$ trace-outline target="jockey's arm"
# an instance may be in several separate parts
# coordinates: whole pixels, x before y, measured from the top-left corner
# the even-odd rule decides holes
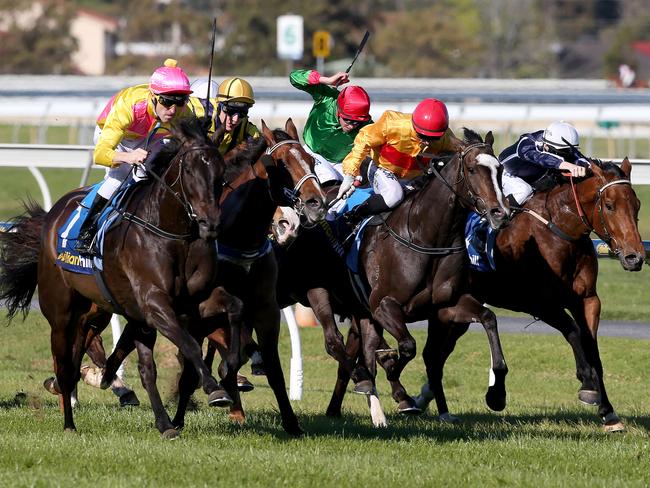
[[[384,128],[385,124],[381,123],[383,116],[377,122],[366,126],[361,129],[355,138],[353,148],[345,158],[342,163],[343,174],[355,177],[359,175],[361,164],[373,149],[377,149],[386,144],[387,139]]]
[[[311,95],[312,98],[317,102],[324,98],[337,98],[339,93],[338,90],[328,85],[328,83],[323,83],[322,79],[329,80],[329,78],[321,76],[319,72],[315,70],[293,70],[290,75],[290,82],[294,87]]]
[[[132,108],[127,106],[123,99],[119,98],[115,102],[103,125],[101,135],[94,149],[93,158],[94,163],[103,166],[111,166],[115,163],[130,161],[123,161],[123,156],[118,154],[116,160],[116,152],[122,153],[115,150],[125,136],[126,129],[132,122]]]
[[[553,169],[559,169],[560,164],[564,162],[563,158],[552,153],[543,151],[537,148],[534,140],[524,137],[518,142],[517,151],[519,158],[530,163],[544,168]]]

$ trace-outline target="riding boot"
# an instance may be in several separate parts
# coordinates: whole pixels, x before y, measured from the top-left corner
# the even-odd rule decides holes
[[[391,208],[386,204],[382,195],[374,194],[361,204],[354,209],[344,214],[344,218],[348,223],[353,224],[357,223],[366,217],[388,211]]]
[[[92,241],[97,231],[97,224],[102,210],[107,202],[107,199],[98,194],[97,194],[88,210],[88,214],[80,229],[75,249],[81,255],[92,255],[92,251],[91,247]]]

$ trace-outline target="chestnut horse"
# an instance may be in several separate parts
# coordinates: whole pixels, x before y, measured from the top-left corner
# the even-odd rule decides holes
[[[152,182],[134,192],[124,211],[123,219],[104,237],[103,278],[113,297],[109,300],[98,287],[95,277],[66,271],[56,265],[57,232],[85,195],[87,189],[79,189],[64,195],[47,214],[36,204],[28,205],[27,213],[16,220],[11,231],[0,235],[1,298],[7,301],[9,319],[21,309],[25,315],[29,310],[32,296],[38,285],[40,307],[51,327],[51,340],[55,374],[62,398],[65,430],[75,431],[70,397],[80,377],[80,363],[87,347],[109,322],[111,314],[117,311],[126,317],[129,323],[148,329],[150,339],[159,331],[178,347],[199,372],[200,380],[210,404],[222,401],[224,392],[203,363],[200,346],[180,324],[177,316],[181,312],[195,316],[199,315],[199,304],[215,293],[223,298],[224,307],[237,312],[230,296],[215,289],[215,261],[205,258],[215,254],[214,241],[220,217],[219,199],[223,186],[224,164],[217,145],[206,138],[197,119],[189,119],[174,130],[172,139],[152,161],[152,167],[162,168],[162,176],[151,170]],[[163,408],[157,392],[148,389],[159,432],[172,437],[177,435],[169,419],[158,414]],[[140,372],[145,388],[155,376],[155,368],[141,361]],[[228,381],[233,383],[237,380],[231,375]]]
[[[276,397],[285,431],[292,435],[300,435],[302,431],[289,402],[278,352],[280,321],[280,310],[277,303],[275,289],[278,271],[274,255],[268,239],[268,233],[273,215],[278,205],[290,205],[310,223],[316,222],[324,217],[326,210],[323,193],[313,171],[314,161],[304,150],[298,140],[297,128],[289,118],[283,131],[278,129],[271,131],[263,122],[262,127],[263,138],[259,142],[241,145],[226,155],[227,164],[226,187],[222,196],[222,220],[219,226],[219,263],[218,282],[230,293],[242,300],[245,325],[248,330],[255,330],[266,371],[268,382]],[[177,413],[172,422],[178,429],[183,426],[188,401],[197,384],[197,370],[185,360],[179,383],[179,397]],[[200,344],[207,335],[232,351],[232,335],[223,333],[222,327],[215,332],[215,321],[203,319],[200,323],[190,323],[189,330]],[[238,393],[234,393],[230,418],[243,423],[245,417]],[[123,357],[133,347],[120,339],[115,351]],[[110,378],[120,363],[109,358],[107,372]],[[231,365],[225,364],[229,374]]]
[[[470,277],[472,294],[481,302],[533,315],[560,331],[572,348],[575,357],[578,379],[581,383],[579,398],[583,403],[599,406],[598,412],[606,431],[624,430],[623,426],[607,396],[597,341],[601,304],[596,288],[598,267],[597,258],[589,234],[593,232],[609,245],[626,271],[640,271],[646,254],[636,225],[640,203],[630,183],[631,164],[626,157],[620,168],[612,163],[591,162],[591,175],[575,183],[571,179],[547,192],[535,194],[525,205],[522,213],[497,235],[494,253],[496,271],[484,273],[472,271]],[[435,397],[439,413],[448,412],[442,382],[443,367],[457,340],[467,329],[467,325],[457,325],[454,329],[441,330],[425,353],[431,357],[430,361],[437,366],[417,402],[423,407]]]

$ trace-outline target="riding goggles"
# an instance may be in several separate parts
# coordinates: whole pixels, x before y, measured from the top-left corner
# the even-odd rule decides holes
[[[361,123],[362,125],[362,121],[352,119],[348,119],[343,117],[341,117],[343,121],[350,125],[355,127],[360,125]]]
[[[182,94],[174,95],[166,94],[164,95],[160,93],[157,97],[158,102],[166,108],[170,108],[174,105],[179,107],[183,107],[188,101],[190,95]]]
[[[231,117],[237,115],[241,118],[247,117],[249,108],[249,106],[245,104],[238,105],[230,104],[222,104],[222,111],[227,115]]]

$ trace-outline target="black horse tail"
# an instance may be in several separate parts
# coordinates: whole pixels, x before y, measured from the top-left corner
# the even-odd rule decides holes
[[[41,241],[41,233],[47,212],[36,202],[30,200],[24,203],[25,213],[13,219],[11,227],[4,232],[0,232],[0,300],[7,308],[7,318],[11,321],[20,309],[24,319],[29,311],[33,295],[37,286],[38,270],[38,264]]]

